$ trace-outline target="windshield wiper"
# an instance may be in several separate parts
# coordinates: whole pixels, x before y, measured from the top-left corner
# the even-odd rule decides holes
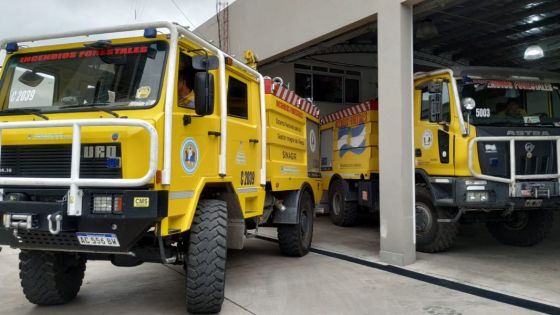
[[[104,105],[107,107],[101,107],[94,105],[68,105],[59,107],[60,109],[75,108],[90,108],[103,112],[107,113],[115,117],[116,118],[120,118],[120,115],[107,108],[108,107],[112,105]]]
[[[40,113],[41,109],[23,108],[14,108],[10,109],[7,109],[0,112],[1,113],[23,114],[33,115],[41,118],[45,120],[49,120],[50,119],[46,116]]]

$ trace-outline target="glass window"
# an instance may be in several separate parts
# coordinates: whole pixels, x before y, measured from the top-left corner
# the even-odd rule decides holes
[[[450,97],[448,87],[448,83],[444,82],[442,88],[442,121],[449,122],[451,121],[450,104]]]
[[[306,99],[308,98],[312,98],[312,76],[311,74],[301,73],[296,73],[295,80],[296,78],[296,94],[301,97]]]
[[[295,82],[295,93],[304,98],[310,98],[314,101],[336,103],[343,104],[341,105],[360,103],[360,72],[354,71],[347,71],[339,69],[314,66],[309,69],[304,69],[304,65],[296,65]]]
[[[247,84],[242,82],[234,77],[229,77],[228,87],[227,100],[228,115],[230,116],[247,119],[248,117],[248,101]]]
[[[527,115],[543,115],[548,116],[549,110],[549,102],[548,98],[550,94],[545,92],[539,91],[526,91],[526,103],[532,105],[527,107]]]
[[[298,69],[311,69],[311,66],[303,65],[299,64],[295,64],[294,67]]]
[[[358,103],[359,101],[359,80],[355,79],[347,79],[349,78],[345,79],[345,102],[350,103]]]
[[[421,107],[420,119],[423,120],[429,120],[430,110],[429,96],[430,94],[427,90],[423,90],[422,92]]]
[[[342,103],[343,100],[342,95],[342,77],[324,75],[314,74],[313,77],[313,100],[316,101],[328,102],[337,103]]]
[[[90,48],[16,55],[10,58],[4,71],[2,85],[8,91],[1,105],[2,109],[36,108],[46,112],[54,112],[69,108],[110,105],[115,106],[150,106],[155,104],[159,95],[167,46],[165,42],[156,42],[131,45],[116,45],[100,49]]]
[[[521,126],[560,126],[560,104],[559,89],[557,84],[540,81],[519,81],[475,79],[466,82],[458,81],[462,97],[472,97],[476,103],[476,107],[471,113],[470,122],[475,125],[485,125],[508,126],[512,125]]]
[[[560,88],[556,88],[552,96],[553,118],[560,118]]]
[[[22,108],[47,107],[52,104],[55,90],[55,76],[50,75],[39,72],[32,74],[30,73],[26,74],[27,70],[24,68],[16,66],[14,72],[15,78],[21,78],[27,76],[37,76],[36,78],[37,84],[27,85],[30,83],[23,80],[13,80],[8,101],[8,108]],[[22,81],[27,83],[27,84],[20,82]]]

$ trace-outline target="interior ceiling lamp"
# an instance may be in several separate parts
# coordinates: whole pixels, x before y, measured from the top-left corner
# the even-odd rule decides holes
[[[439,35],[439,33],[436,27],[433,22],[429,19],[422,21],[418,24],[416,34],[416,38],[421,39],[428,39],[433,38]]]
[[[524,53],[524,59],[527,60],[536,60],[544,57],[544,52],[542,48],[538,45],[532,45],[528,47],[527,48]]]

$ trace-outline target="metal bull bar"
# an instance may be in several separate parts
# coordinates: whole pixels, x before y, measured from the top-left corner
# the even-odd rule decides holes
[[[468,167],[473,177],[481,179],[504,183],[510,184],[510,196],[514,193],[517,180],[532,180],[555,179],[560,182],[560,136],[499,136],[497,137],[477,137],[470,140],[468,147]],[[552,141],[556,142],[556,156],[557,170],[555,174],[544,174],[522,175],[517,175],[516,171],[515,146],[515,141]],[[477,172],[474,168],[474,145],[479,142],[509,142],[510,170],[510,176],[509,178],[486,175]]]
[[[135,187],[147,184],[153,179],[156,173],[158,160],[158,135],[156,130],[152,125],[145,121],[137,119],[79,119],[77,120],[39,121],[11,122],[0,123],[0,158],[1,160],[2,137],[3,130],[13,129],[40,128],[67,127],[72,127],[72,142],[71,173],[70,178],[36,178],[14,177],[0,177],[0,186],[44,186],[69,187],[67,202],[68,207],[66,213],[70,216],[80,216],[82,211],[82,199],[83,193],[79,187]],[[150,157],[148,170],[144,176],[140,178],[130,179],[92,179],[80,178],[81,138],[81,127],[92,126],[96,127],[107,126],[119,126],[140,127],[147,131],[150,137],[149,157]]]

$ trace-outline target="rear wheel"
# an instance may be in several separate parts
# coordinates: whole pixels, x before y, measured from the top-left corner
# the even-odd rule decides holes
[[[197,206],[196,213],[190,232],[190,243],[188,248],[186,289],[187,295],[187,308],[190,313],[216,313],[220,312],[224,298],[226,257],[227,253],[227,206],[225,202],[220,200],[201,200]]]
[[[487,228],[493,237],[500,242],[507,245],[518,246],[524,246],[524,247],[536,245],[546,238],[552,228],[553,220],[553,210],[532,210],[530,211],[517,211],[513,212],[508,221],[491,223],[487,223]]]
[[[86,266],[86,260],[83,255],[76,253],[71,253],[40,251],[34,251],[22,250],[19,256],[20,260],[19,266],[21,283],[25,297],[32,303],[39,305],[55,305],[68,303],[76,297],[81,287],[85,272]]]
[[[345,197],[344,182],[341,180],[337,180],[333,182],[329,189],[329,194],[330,216],[331,220],[335,225],[344,227],[355,226],[358,222],[358,207],[357,202],[347,201],[346,202]]]
[[[311,246],[313,231],[314,203],[311,194],[307,191],[302,191],[302,193],[298,207],[299,220],[298,224],[280,225],[277,230],[280,249],[283,254],[287,256],[301,257],[305,255],[309,252]]]
[[[449,214],[447,209],[435,206],[433,202],[431,192],[423,185],[416,185],[416,202],[415,206],[417,250],[421,252],[433,253],[446,250],[452,246],[458,233],[458,223],[454,222],[450,223],[439,223],[438,219],[448,218]]]

